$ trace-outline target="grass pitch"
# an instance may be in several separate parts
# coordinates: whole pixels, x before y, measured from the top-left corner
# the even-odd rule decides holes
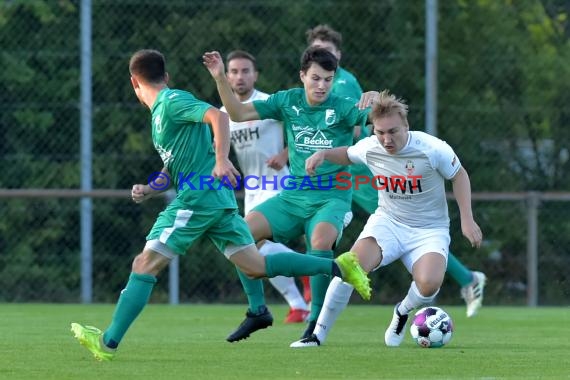
[[[92,324],[104,330],[110,320],[114,305],[1,304],[0,309],[1,330],[0,345],[0,379],[249,379],[523,379],[555,379],[570,378],[570,366],[568,358],[570,351],[570,308],[556,308],[484,307],[478,316],[467,320],[464,307],[442,306],[454,319],[455,331],[451,344],[439,349],[422,349],[413,343],[409,334],[401,347],[388,349],[383,342],[384,331],[391,318],[392,306],[349,306],[338,320],[325,345],[317,348],[289,349],[288,344],[297,339],[304,329],[304,325],[286,325],[282,323],[287,310],[281,305],[270,306],[275,318],[274,327],[254,333],[248,340],[231,344],[225,341],[226,335],[236,327],[243,318],[245,305],[149,305],[127,334],[114,361],[99,363],[72,336],[69,327],[71,321]]]

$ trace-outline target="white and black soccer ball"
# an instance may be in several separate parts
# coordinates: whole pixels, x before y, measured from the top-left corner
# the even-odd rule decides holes
[[[454,328],[452,319],[447,312],[440,308],[431,306],[420,309],[415,314],[410,328],[410,332],[413,339],[419,346],[426,348],[435,348],[444,346],[451,340]]]

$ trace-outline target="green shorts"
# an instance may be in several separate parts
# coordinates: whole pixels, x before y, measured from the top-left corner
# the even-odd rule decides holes
[[[373,214],[378,206],[378,190],[375,189],[371,183],[365,183],[360,182],[357,190],[355,181],[358,176],[366,176],[372,179],[373,175],[366,165],[353,165],[351,167],[353,183],[352,202],[357,205],[369,214]]]
[[[170,203],[159,215],[147,237],[147,241],[156,240],[165,245],[176,254],[183,256],[198,238],[205,236],[214,244],[219,251],[229,256],[226,251],[232,247],[246,246],[255,243],[245,220],[240,216],[237,209],[189,210],[187,205],[177,198]]]
[[[345,218],[347,214],[351,214],[350,203],[345,199],[324,196],[319,198],[309,199],[297,196],[290,196],[294,192],[284,191],[257,206],[252,210],[262,213],[269,223],[272,233],[274,241],[285,243],[292,241],[305,234],[309,241],[312,233],[318,223],[325,222],[332,224],[338,230],[337,244],[342,236]]]

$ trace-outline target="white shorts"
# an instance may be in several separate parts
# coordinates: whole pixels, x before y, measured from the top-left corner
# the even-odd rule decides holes
[[[450,237],[448,228],[414,228],[392,220],[383,215],[373,214],[372,213],[357,240],[369,237],[373,237],[381,248],[383,257],[379,266],[373,270],[375,270],[382,266],[390,264],[399,258],[411,274],[415,262],[425,254],[432,252],[440,253],[447,260],[449,251]]]
[[[244,199],[244,215],[247,215],[253,208],[267,200],[275,196],[280,193],[280,191],[265,190],[252,193],[246,193]]]

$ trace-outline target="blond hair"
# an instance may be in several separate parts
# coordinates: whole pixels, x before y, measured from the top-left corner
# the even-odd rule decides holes
[[[408,107],[404,100],[401,99],[392,94],[390,94],[389,90],[384,90],[379,94],[379,98],[372,103],[372,108],[369,116],[373,120],[381,118],[387,117],[398,114],[407,126],[408,124],[407,119],[408,111]]]

